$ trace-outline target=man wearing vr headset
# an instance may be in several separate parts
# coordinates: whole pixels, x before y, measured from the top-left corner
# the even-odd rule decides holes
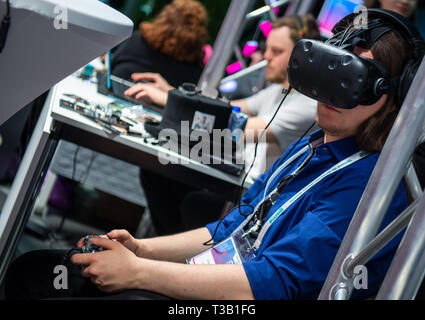
[[[320,35],[317,25],[313,16],[309,14],[301,16],[287,16],[276,19],[272,24],[273,28],[267,39],[265,58],[268,63],[265,78],[272,84],[249,98],[230,102],[233,106],[240,106],[243,112],[249,115],[245,130],[246,137],[244,153],[246,171],[249,171],[249,179],[254,180],[267,170],[289,145],[300,136],[308,128],[314,120],[316,112],[316,101],[293,90],[288,97],[284,107],[277,111],[280,102],[282,98],[282,89],[288,87],[287,72],[289,57],[296,42],[301,39],[320,39]],[[141,170],[141,182],[147,199],[154,228],[158,235],[166,235],[189,230],[202,226],[209,222],[218,218],[226,205],[226,198],[216,194],[145,170]],[[153,101],[157,104],[165,105],[168,99],[168,92],[171,88],[159,74],[133,74],[133,80],[143,79],[151,81],[150,83],[140,83],[127,90],[126,94],[139,98],[143,97]],[[261,143],[255,145],[259,134],[273,117],[273,119],[261,139]],[[162,198],[163,193],[168,193],[168,201],[164,202]],[[206,208],[203,213],[199,214],[199,208]]]
[[[223,220],[210,224],[203,228],[172,236],[137,240],[124,230],[114,230],[107,235],[110,239],[93,239],[92,243],[108,250],[92,254],[76,254],[71,258],[74,264],[83,266],[81,274],[89,280],[71,289],[69,295],[99,296],[101,292],[112,293],[126,289],[139,289],[152,291],[177,299],[315,299],[318,295],[381,151],[405,93],[396,89],[411,85],[397,80],[413,62],[416,66],[423,56],[423,40],[417,37],[412,25],[413,37],[401,25],[410,25],[398,15],[379,10],[369,10],[369,25],[358,32],[352,25],[354,16],[343,22],[350,22],[349,26],[339,24],[335,39],[326,44],[314,41],[298,42],[291,57],[289,72],[289,84],[306,94],[314,95],[318,101],[316,121],[322,129],[296,142],[274,164],[270,170],[261,176],[242,198],[242,206],[231,211]],[[39,281],[41,275],[34,272],[25,274],[24,269],[34,264],[39,273],[52,271],[54,266],[41,269],[37,267],[48,256],[51,264],[62,256],[56,253],[35,252],[22,257],[11,266],[6,281],[6,295],[17,298],[44,298],[52,295],[51,284],[34,294],[30,281]],[[401,236],[388,243],[367,265],[368,277],[368,290],[354,290],[353,297],[366,298],[376,293]],[[400,183],[381,228],[383,228],[407,206],[406,189]],[[338,82],[345,91],[336,87],[329,91],[319,82],[311,81],[313,68],[328,68],[328,83]],[[346,66],[360,72],[355,78],[347,77]],[[212,237],[214,248],[206,251],[204,244]],[[341,81],[354,79],[363,84],[358,86]],[[131,294],[143,296],[146,292],[137,290]],[[416,72],[407,70],[411,77]]]

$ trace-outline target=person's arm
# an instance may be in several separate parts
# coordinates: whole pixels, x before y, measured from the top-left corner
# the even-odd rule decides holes
[[[132,80],[136,82],[148,82],[153,85],[157,88],[161,90],[166,92],[175,88],[168,83],[159,73],[155,73],[146,72],[142,73],[133,73],[131,76]]]
[[[132,87],[126,90],[124,94],[128,96],[132,96],[136,99],[146,100],[149,103],[153,103],[160,106],[164,107],[166,105],[168,97],[168,91],[164,91],[160,89],[158,89],[155,85],[147,83],[137,83]]]
[[[209,247],[202,245],[211,239],[211,235],[207,228],[201,228],[169,236],[163,236],[151,238],[139,239],[134,238],[127,230],[121,229],[115,229],[105,235],[106,238],[119,242],[129,250],[139,257],[150,259],[177,262],[184,262],[189,258],[209,248]],[[77,246],[81,248],[84,243],[84,238],[81,238],[77,244]]]
[[[263,130],[267,125],[267,123],[260,117],[250,117],[247,122],[246,129],[245,127],[244,135],[245,139],[254,139],[253,143],[254,142],[257,142],[261,133]],[[269,127],[266,132],[266,138],[263,134],[262,140],[268,143],[274,142],[278,142],[277,138],[276,137],[273,133],[270,127]],[[264,140],[265,137],[266,140]]]
[[[105,248],[105,251],[94,253],[72,255],[72,263],[83,266],[82,276],[89,278],[103,292],[114,292],[129,289],[139,289],[153,291],[177,299],[254,299],[251,287],[242,265],[191,265],[173,262],[152,260],[138,257],[120,242],[102,238],[91,239],[94,245]],[[163,243],[156,242],[152,248],[159,250],[158,255],[167,254],[174,250],[180,252],[173,257],[180,261],[182,255],[191,254],[201,248],[198,244],[193,245],[188,241],[205,239],[205,229],[198,229],[194,234],[185,234],[189,236],[187,240],[183,240],[180,236],[174,237],[175,243],[166,242],[166,250]]]
[[[158,261],[147,260],[140,261],[139,270],[140,273],[138,287],[142,289],[157,292],[176,299],[197,299],[210,300],[225,299],[252,300],[254,297],[249,282],[242,265],[231,264],[211,265],[188,265]]]
[[[211,235],[207,228],[203,227],[198,229],[193,230],[173,235],[151,238],[137,240],[139,245],[137,256],[155,260],[161,260],[175,262],[184,262],[189,258],[194,256],[208,249],[209,247],[202,244],[211,239]]]
[[[255,116],[255,115],[249,108],[247,104],[247,103],[246,99],[240,99],[238,100],[233,100],[229,103],[233,106],[237,106],[241,108],[241,112],[242,112],[250,116]]]

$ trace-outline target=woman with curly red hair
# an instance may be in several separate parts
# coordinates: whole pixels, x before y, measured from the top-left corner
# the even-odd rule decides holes
[[[206,43],[208,38],[207,23],[207,12],[205,8],[200,2],[193,0],[174,0],[168,4],[153,21],[141,23],[137,32],[120,47],[114,55],[111,63],[112,74],[125,79],[131,79],[131,74],[150,72],[161,74],[171,85],[176,86],[184,82],[196,83],[202,72],[203,47]]]

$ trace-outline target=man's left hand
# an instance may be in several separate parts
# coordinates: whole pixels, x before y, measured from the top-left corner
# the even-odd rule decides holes
[[[82,276],[90,279],[102,292],[113,292],[137,288],[137,270],[140,260],[136,255],[125,247],[119,242],[104,238],[93,238],[91,240],[94,245],[101,247],[107,250],[101,252],[78,254],[72,256],[72,263],[83,266],[82,272]]]

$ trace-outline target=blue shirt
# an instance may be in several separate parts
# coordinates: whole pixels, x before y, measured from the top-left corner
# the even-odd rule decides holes
[[[347,229],[379,156],[378,152],[374,153],[328,176],[310,189],[286,210],[273,224],[265,235],[254,259],[244,263],[243,266],[256,299],[317,299]],[[297,192],[321,174],[339,162],[359,151],[354,136],[320,145],[316,148],[313,156],[307,165],[285,188],[272,208],[268,212],[267,219]],[[388,267],[401,236],[398,236],[385,247],[366,265],[368,273],[368,290],[354,290],[353,297],[364,298],[375,293]],[[294,148],[290,155],[283,154],[273,165],[269,171],[260,176],[242,198],[242,204],[254,206],[262,200],[264,189],[268,179],[279,166],[307,144],[323,135],[323,131],[318,131],[301,140]],[[215,244],[228,237],[244,220],[238,209],[234,209],[225,218],[219,226],[214,237]],[[406,190],[401,183],[397,190],[380,230],[390,223],[408,204]],[[294,171],[308,155],[308,151],[283,170],[273,181],[267,191],[272,191],[283,178]],[[206,226],[212,235],[215,231],[218,221]],[[242,213],[249,213],[253,210],[246,206],[241,208]]]

